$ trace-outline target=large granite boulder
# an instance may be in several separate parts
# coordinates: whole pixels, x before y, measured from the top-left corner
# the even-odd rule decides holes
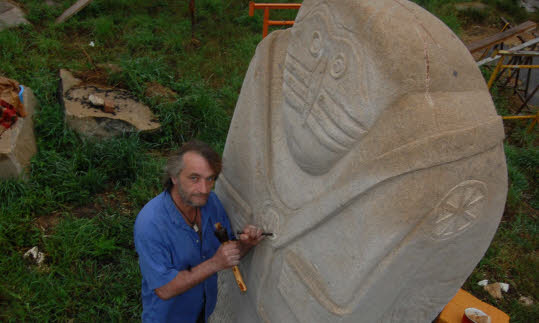
[[[216,322],[431,322],[457,291],[484,254],[498,226],[506,200],[507,178],[503,146],[504,130],[482,76],[465,46],[442,22],[414,3],[403,0],[345,0],[339,1],[305,0],[293,28],[272,33],[259,44],[246,75],[230,128],[224,151],[224,169],[215,188],[237,230],[247,223],[253,223],[275,233],[274,238],[263,242],[243,260],[241,266],[248,290],[242,295],[228,271],[221,275],[218,306],[211,319]]]
[[[25,86],[23,97],[23,101],[26,112],[25,118],[20,117],[11,127],[3,132],[0,136],[0,178],[15,178],[20,175],[24,176],[24,168],[29,165],[30,159],[36,154],[37,150],[32,117],[33,117],[37,104],[37,101],[31,89]]]
[[[79,133],[90,136],[103,137],[109,137],[131,132],[150,132],[159,129],[160,125],[148,106],[143,104],[138,101],[127,91],[115,89],[107,89],[91,85],[85,84],[82,80],[77,78],[69,71],[61,69],[60,74],[62,103],[65,109],[65,118],[67,125]],[[90,95],[112,102],[114,106],[114,113],[107,112],[101,107],[92,104],[90,100]]]
[[[24,24],[28,24],[30,23],[26,20],[24,12],[14,3],[8,0],[0,0],[0,31],[8,28],[13,27]]]

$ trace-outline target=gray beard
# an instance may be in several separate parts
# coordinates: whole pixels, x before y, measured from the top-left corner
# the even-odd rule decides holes
[[[189,199],[186,192],[184,191],[183,190],[180,185],[178,185],[177,190],[178,190],[178,194],[180,198],[183,203],[193,207],[200,207],[204,206],[207,202],[207,200],[203,203],[196,203]],[[204,194],[199,194],[202,195]]]

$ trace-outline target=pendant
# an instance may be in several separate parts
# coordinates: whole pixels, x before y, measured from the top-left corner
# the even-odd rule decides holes
[[[199,228],[197,224],[195,223],[193,226],[194,231],[197,233],[199,232]]]

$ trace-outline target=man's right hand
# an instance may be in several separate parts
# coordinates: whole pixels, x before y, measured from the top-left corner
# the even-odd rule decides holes
[[[215,264],[219,270],[230,268],[239,264],[240,258],[240,247],[239,242],[235,241],[228,241],[230,242],[223,243],[218,249],[212,259]]]

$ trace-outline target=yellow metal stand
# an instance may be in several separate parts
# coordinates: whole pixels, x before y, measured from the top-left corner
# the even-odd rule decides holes
[[[539,56],[539,52],[531,51],[516,51],[498,50],[494,55],[499,55],[501,56],[487,84],[490,90],[496,79],[503,75],[504,72],[508,69],[535,69],[539,68],[539,65],[535,65],[525,64],[521,65],[517,64],[504,64],[505,57],[512,57],[516,56],[523,57],[535,57]],[[531,132],[535,126],[539,121],[539,111],[534,115],[528,115],[522,116],[518,115],[514,116],[503,116],[502,119],[507,120],[534,119],[528,128],[528,132]],[[526,104],[529,99],[524,100],[524,105]],[[532,95],[534,95],[536,90],[533,91]]]

